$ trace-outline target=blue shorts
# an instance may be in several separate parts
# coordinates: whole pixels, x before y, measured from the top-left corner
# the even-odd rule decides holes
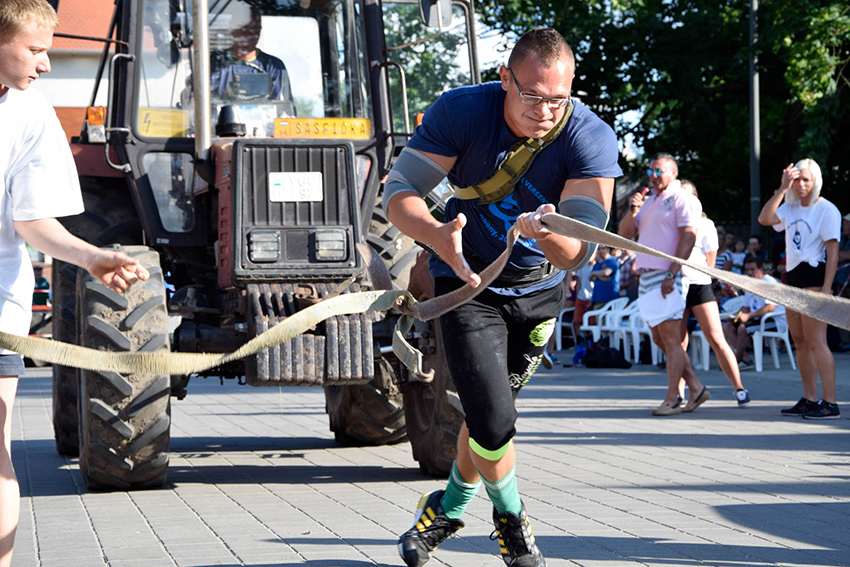
[[[25,374],[25,369],[22,357],[18,354],[7,354],[5,355],[0,355],[0,376],[11,376],[16,377]]]

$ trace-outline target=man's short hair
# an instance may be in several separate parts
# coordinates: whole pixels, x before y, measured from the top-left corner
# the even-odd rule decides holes
[[[750,236],[749,239],[756,239],[757,241],[760,245],[763,244],[763,240],[761,236],[757,234],[754,234]]]
[[[34,20],[51,26],[55,29],[59,23],[57,14],[53,7],[44,0],[1,0],[0,5],[0,42],[8,42]]]
[[[535,28],[522,35],[515,45],[508,60],[508,67],[513,69],[520,65],[529,57],[533,57],[547,69],[566,56],[571,67],[575,71],[575,62],[573,52],[561,34],[552,28]]]
[[[665,160],[670,161],[673,165],[674,169],[678,174],[678,165],[675,157],[671,154],[664,152],[658,152],[651,157],[650,162],[660,160]]]
[[[764,265],[764,261],[761,259],[755,256],[751,256],[747,258],[746,257],[744,264],[744,266],[751,263],[755,263],[759,269],[763,269]]]

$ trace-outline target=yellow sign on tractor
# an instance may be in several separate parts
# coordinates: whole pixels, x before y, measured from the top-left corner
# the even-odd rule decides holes
[[[356,118],[277,118],[274,123],[274,138],[340,139],[370,139],[372,129],[371,120]]]

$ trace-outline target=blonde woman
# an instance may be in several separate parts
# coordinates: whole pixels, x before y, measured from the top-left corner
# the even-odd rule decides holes
[[[736,357],[724,336],[719,314],[719,308],[711,287],[711,277],[697,270],[691,269],[686,266],[682,269],[689,282],[686,305],[681,328],[683,348],[687,350],[688,338],[687,325],[690,311],[694,314],[705,337],[716,356],[722,371],[735,389],[738,407],[747,407],[750,403],[748,391],[743,387]],[[704,213],[697,226],[696,241],[689,258],[690,262],[710,267],[714,267],[719,245],[718,233],[713,222]],[[681,184],[683,190],[689,191],[698,199],[698,193],[692,182],[682,179]],[[680,395],[684,399],[684,379],[679,383]],[[687,405],[683,411],[688,412]]]
[[[785,230],[787,273],[787,284],[798,288],[830,294],[837,266],[841,221],[840,212],[832,203],[820,196],[822,177],[820,166],[813,159],[804,159],[783,169],[780,187],[763,208],[757,220],[764,226],[772,226],[778,232]],[[835,365],[833,356],[827,345],[826,334],[827,324],[797,312],[786,310],[787,322],[796,348],[804,395],[795,406],[780,411],[785,416],[801,416],[806,419],[839,419],[840,413],[835,394]],[[818,399],[817,375],[821,377],[822,399]]]

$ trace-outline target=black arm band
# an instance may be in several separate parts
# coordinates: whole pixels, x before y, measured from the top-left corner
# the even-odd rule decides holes
[[[569,196],[560,201],[558,207],[559,213],[565,216],[585,223],[589,225],[600,229],[604,229],[608,222],[608,211],[596,200],[586,196]],[[582,259],[574,266],[570,270],[575,271],[585,266],[593,256],[597,248],[597,244],[588,242],[586,253]]]

